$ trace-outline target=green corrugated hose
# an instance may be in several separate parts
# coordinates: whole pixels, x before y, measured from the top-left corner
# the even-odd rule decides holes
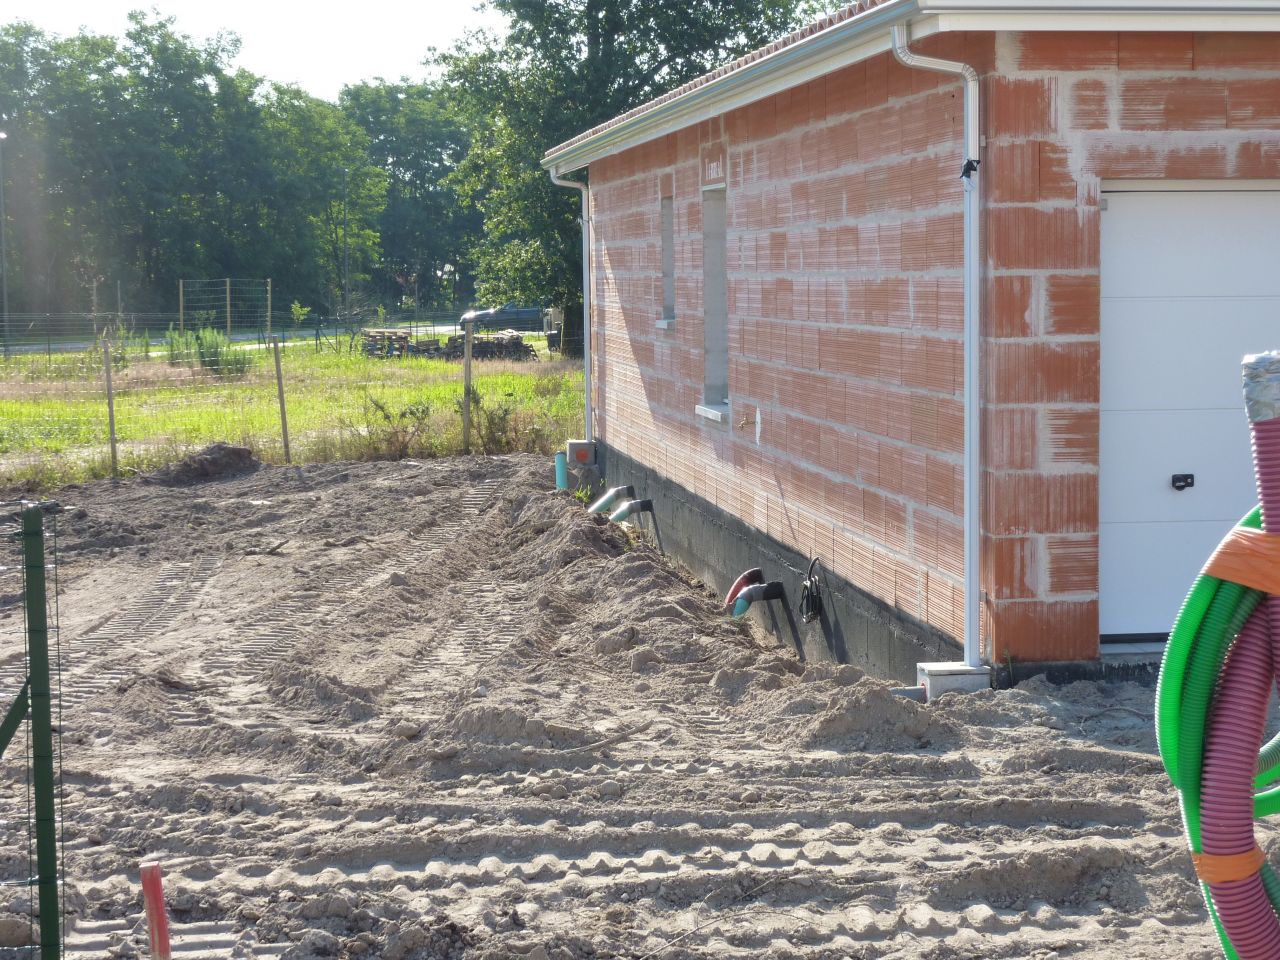
[[[1201,853],[1201,781],[1205,732],[1211,699],[1231,643],[1266,593],[1202,574],[1195,581],[1183,605],[1166,646],[1156,694],[1156,727],[1160,754],[1169,777],[1179,792],[1188,842],[1193,853]],[[1260,750],[1256,786],[1260,789],[1280,777],[1280,734]],[[1240,960],[1223,929],[1210,897],[1207,884],[1200,886],[1227,959]],[[1255,795],[1255,818],[1280,811],[1280,787]],[[1262,883],[1272,904],[1280,913],[1280,880],[1266,863],[1261,870]],[[1261,529],[1261,507],[1256,507],[1239,522],[1242,528]]]

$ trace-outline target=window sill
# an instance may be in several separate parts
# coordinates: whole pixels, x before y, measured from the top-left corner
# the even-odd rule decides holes
[[[711,422],[726,426],[730,419],[730,407],[728,403],[720,404],[699,404],[694,407],[696,415]]]
[[[656,324],[656,328],[660,330],[671,330],[676,328],[676,318],[674,317],[659,319]]]

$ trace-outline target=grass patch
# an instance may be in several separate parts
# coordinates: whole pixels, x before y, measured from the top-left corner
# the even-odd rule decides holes
[[[147,471],[216,440],[248,446],[269,463],[283,460],[274,366],[269,350],[195,332],[174,332],[163,344],[126,352],[113,366],[117,439],[122,470]],[[282,357],[292,452],[295,462],[442,456],[462,452],[462,370],[459,362],[413,358],[381,361],[350,350],[287,344]],[[15,357],[0,364],[0,486],[39,489],[110,475],[103,354],[96,348],[84,352]],[[496,453],[522,451],[548,453],[582,432],[582,371],[578,362],[545,360],[539,363],[475,362],[472,400],[472,452]]]

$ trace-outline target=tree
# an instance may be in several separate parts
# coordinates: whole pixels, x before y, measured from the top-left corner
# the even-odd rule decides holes
[[[553,185],[538,163],[546,150],[578,133],[653,98],[785,33],[797,21],[797,0],[701,0],[683,5],[657,0],[493,0],[494,7],[511,17],[511,30],[503,40],[477,33],[456,50],[437,57],[460,117],[470,134],[471,147],[451,180],[462,197],[483,216],[483,234],[474,253],[478,300],[488,303],[516,300],[564,304],[569,314],[581,314],[579,204],[576,196]]]
[[[199,45],[177,31],[172,20],[133,14],[125,36],[119,39],[82,33],[69,38],[50,37],[23,23],[0,28],[0,125],[7,133],[4,170],[10,236],[10,298],[13,311],[60,312],[88,309],[95,281],[121,282],[126,307],[136,311],[175,310],[178,279],[201,277],[273,277],[278,302],[325,303],[341,288],[343,253],[342,190],[348,191],[348,230],[353,284],[372,275],[379,261],[378,221],[385,205],[387,176],[368,155],[369,137],[336,106],[228,66],[239,42],[227,35]]]
[[[348,87],[342,91],[339,101],[345,115],[367,133],[369,159],[385,171],[387,178],[387,202],[378,222],[383,254],[373,276],[375,292],[390,302],[437,307],[450,306],[472,293],[473,285],[468,267],[469,253],[481,226],[476,211],[463,209],[447,178],[468,149],[468,140],[442,92],[435,85],[379,82]]]

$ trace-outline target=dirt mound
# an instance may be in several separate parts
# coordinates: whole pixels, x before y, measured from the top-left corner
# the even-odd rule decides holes
[[[217,937],[231,956],[573,960],[658,955],[664,960],[1001,957],[1156,960],[1209,957],[1217,951],[1153,740],[1151,690],[1126,684],[1023,685],[917,704],[854,667],[805,662],[749,621],[726,616],[717,597],[633,529],[590,514],[554,484],[549,460],[522,456],[276,469],[197,467],[203,487],[134,482],[88,484],[70,493],[60,525],[68,900],[75,905],[69,957],[145,954],[137,864],[144,857],[164,862],[176,936]],[[0,764],[0,881],[29,877],[21,750]],[[20,610],[0,607],[0,669],[22,664]]]
[[[201,450],[144,477],[144,481],[165,486],[181,487],[212,480],[239,476],[256,471],[262,465],[249,448],[236,446],[221,442],[216,442]]]
[[[266,690],[280,703],[296,710],[302,709],[332,720],[358,721],[367,719],[374,715],[373,696],[370,690],[349,684],[315,670],[290,663],[277,663],[266,676]]]

